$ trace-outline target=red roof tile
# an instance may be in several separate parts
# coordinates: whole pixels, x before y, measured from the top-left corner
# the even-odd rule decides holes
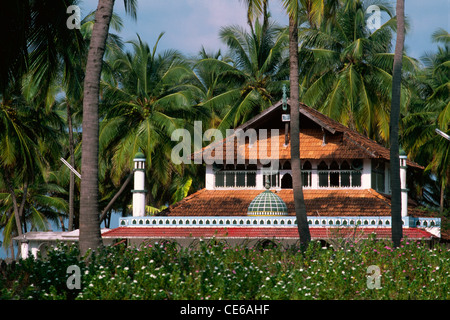
[[[390,151],[386,148],[376,142],[328,117],[316,110],[300,103],[300,113],[314,122],[315,126],[308,128],[300,127],[300,153],[301,159],[354,159],[373,158],[390,159]],[[280,129],[278,136],[270,136],[271,131],[267,130],[267,139],[260,139],[251,147],[246,143],[238,147],[238,142],[236,136],[231,136],[227,138],[209,145],[202,149],[203,153],[203,159],[208,158],[216,159],[216,151],[222,153],[222,159],[226,159],[228,154],[233,155],[233,159],[238,159],[238,154],[245,159],[261,159],[259,152],[261,143],[266,147],[268,159],[290,159],[290,145],[284,146],[284,129]],[[235,130],[242,129],[245,133],[245,130],[258,126],[266,118],[270,118],[281,108],[281,104],[277,103],[260,114],[239,127]],[[272,143],[278,143],[278,154],[272,154],[271,150]],[[411,161],[407,160],[407,165],[412,167],[424,169],[423,167]],[[322,128],[326,128],[326,143],[323,145],[323,133]],[[232,142],[228,146],[233,148],[233,150],[227,150],[227,144],[227,140]],[[270,121],[270,123],[273,127],[276,120]],[[281,118],[276,118],[280,122]]]
[[[391,216],[390,199],[372,189],[319,189],[313,190],[304,188],[303,192],[308,216]],[[202,189],[162,211],[159,215],[176,216],[246,216],[249,203],[264,190],[241,189],[237,190],[214,190]],[[271,190],[279,195],[286,204],[288,208],[288,215],[295,216],[293,193],[292,189]],[[408,214],[415,216],[422,216],[421,211],[410,205]]]
[[[163,239],[190,238],[236,238],[249,239],[253,238],[264,239],[295,239],[299,237],[297,227],[230,227],[226,228],[218,227],[125,227],[120,227],[103,233],[101,237],[108,238],[147,238]],[[334,238],[355,235],[361,238],[366,238],[371,234],[375,233],[378,238],[391,238],[391,228],[358,228],[355,232],[355,228],[343,228],[339,229],[331,228],[310,228],[310,232],[312,240]],[[415,239],[430,239],[434,236],[425,230],[415,228],[403,228],[403,234],[404,238]]]

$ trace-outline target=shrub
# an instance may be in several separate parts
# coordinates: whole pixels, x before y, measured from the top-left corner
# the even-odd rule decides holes
[[[174,243],[166,242],[155,244],[146,243],[139,247],[127,247],[123,244],[113,247],[106,247],[92,255],[88,262],[80,258],[77,247],[60,246],[49,253],[47,259],[34,259],[21,260],[2,282],[1,298],[12,299],[150,299],[154,300],[167,299],[213,300],[224,299],[236,300],[287,299],[449,299],[450,250],[439,244],[431,248],[424,243],[404,240],[400,248],[392,249],[388,241],[370,239],[355,246],[351,244],[334,247],[322,247],[319,242],[313,242],[306,252],[302,253],[295,247],[285,248],[281,245],[265,247],[229,246],[224,242],[202,242],[195,248],[181,248]],[[81,290],[67,289],[67,266],[78,265],[81,271]],[[368,273],[368,266],[375,266],[379,272],[379,288],[371,289],[367,282],[373,276]]]

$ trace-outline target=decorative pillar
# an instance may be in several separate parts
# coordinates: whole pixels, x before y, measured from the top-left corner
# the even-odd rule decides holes
[[[22,259],[26,259],[28,258],[29,250],[29,242],[25,235],[23,235],[23,239],[20,240],[21,250],[21,255]]]
[[[146,194],[147,190],[145,190],[145,162],[146,160],[144,155],[142,152],[138,152],[134,158],[134,190],[132,190],[133,196],[133,202],[132,206],[133,210],[133,217],[140,217],[145,216],[145,202]]]
[[[407,166],[406,162],[407,158],[406,153],[402,150],[400,150],[399,158],[400,160],[400,170],[401,192],[401,213],[402,217],[407,217],[408,213],[408,208],[407,204],[408,198],[408,191],[406,182],[407,172]]]

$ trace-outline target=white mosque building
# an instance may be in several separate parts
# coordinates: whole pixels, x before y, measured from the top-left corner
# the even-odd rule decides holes
[[[102,237],[105,245],[125,240],[130,246],[145,241],[171,240],[183,245],[189,245],[200,239],[218,239],[233,243],[254,243],[267,240],[293,244],[299,241],[293,198],[288,121],[289,103],[285,100],[273,105],[238,128],[244,131],[266,129],[277,134],[266,136],[258,136],[256,142],[247,141],[242,145],[226,144],[232,136],[201,149],[206,165],[205,188],[197,191],[154,216],[146,216],[145,211],[145,155],[140,152],[134,157],[133,216],[119,218],[119,227],[112,229],[102,229]],[[304,104],[300,104],[300,150],[303,190],[311,239],[326,241],[335,236],[366,238],[373,234],[378,238],[391,238],[390,168],[390,154],[389,150],[370,139],[346,127]],[[431,240],[441,238],[441,219],[420,209],[414,201],[408,198],[407,176],[410,172],[424,170],[421,166],[407,159],[406,155],[401,154],[402,216],[404,238]],[[21,238],[15,238],[20,244],[23,259],[31,253],[34,257],[42,249],[59,241],[78,242],[78,230],[71,232],[28,232]],[[269,159],[277,162],[278,171],[267,170],[268,157],[264,160],[256,150],[263,145],[267,147],[277,146],[277,159]],[[208,161],[208,156],[217,158],[215,153],[222,150],[224,161],[215,162]],[[232,152],[234,163],[225,160]]]

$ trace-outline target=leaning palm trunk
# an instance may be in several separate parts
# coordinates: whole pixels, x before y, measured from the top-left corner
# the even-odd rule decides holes
[[[87,60],[84,87],[82,132],[82,159],[81,168],[82,174],[80,198],[80,209],[79,222],[80,230],[79,239],[80,251],[83,256],[90,249],[94,250],[98,248],[102,245],[102,241],[100,229],[98,201],[98,171],[99,121],[98,114],[100,79],[103,59],[108,33],[109,25],[113,11],[114,0],[99,0],[94,23]]]
[[[68,231],[73,231],[74,211],[74,202],[75,180],[74,182],[75,177],[74,173],[70,169],[69,190],[69,214]],[[69,149],[71,165],[75,169],[75,162],[74,147],[73,134],[72,117],[70,105],[67,100],[67,119],[68,123],[69,143]]]
[[[392,193],[391,204],[392,232],[392,239],[394,247],[399,247],[402,236],[401,197],[400,169],[399,154],[399,129],[400,107],[401,78],[402,60],[404,41],[404,0],[397,0],[396,12],[397,18],[397,35],[393,67],[392,93],[390,123],[390,158],[391,180],[391,189]]]
[[[298,31],[297,20],[291,13],[289,16],[289,45],[290,67],[290,110],[291,126],[290,130],[291,150],[291,164],[292,168],[294,203],[300,239],[300,244],[303,249],[307,247],[311,239],[307,218],[306,210],[302,186],[301,163],[300,158],[300,127],[299,104],[299,82],[298,59]]]

